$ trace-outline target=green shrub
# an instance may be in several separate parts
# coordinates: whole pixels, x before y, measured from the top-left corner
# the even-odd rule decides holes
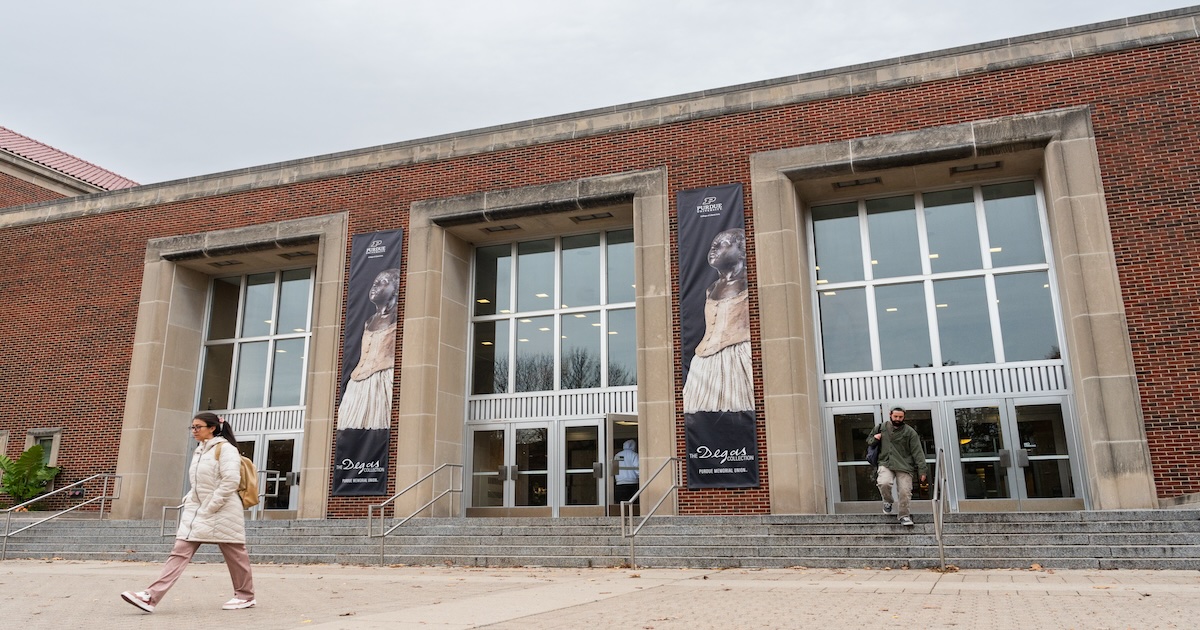
[[[0,483],[0,489],[14,499],[15,504],[23,503],[45,492],[46,486],[61,470],[57,467],[48,466],[43,462],[44,453],[42,445],[36,444],[27,450],[17,459],[13,460],[0,453],[0,469],[3,473]]]

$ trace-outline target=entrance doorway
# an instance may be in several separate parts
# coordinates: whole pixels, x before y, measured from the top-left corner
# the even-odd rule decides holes
[[[238,441],[238,450],[254,462],[259,474],[259,492],[265,495],[260,504],[249,509],[259,518],[287,519],[295,518],[299,495],[300,446],[301,436],[295,433],[252,435]]]
[[[467,516],[590,516],[603,514],[606,497],[603,454],[604,426],[600,419],[565,420],[476,425],[470,427],[471,469]]]
[[[931,499],[938,450],[944,451],[948,480],[947,497],[951,510],[967,512],[1079,510],[1085,507],[1081,491],[1077,461],[1067,399],[1063,397],[1033,397],[914,403],[906,405],[906,422],[920,435],[929,471],[926,483],[914,482],[913,511],[927,511],[930,506],[919,501]],[[826,412],[831,438],[831,461],[835,462],[831,483],[833,510],[839,513],[876,512],[880,500],[870,465],[866,461],[866,438],[890,411],[879,404],[828,408]]]

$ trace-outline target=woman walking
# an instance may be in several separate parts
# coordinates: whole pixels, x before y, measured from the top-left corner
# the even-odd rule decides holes
[[[202,543],[216,543],[223,554],[232,582],[235,595],[221,607],[226,611],[254,607],[256,603],[250,564],[245,544],[245,527],[243,506],[237,493],[240,477],[240,459],[236,439],[230,426],[214,414],[202,411],[193,418],[190,430],[199,444],[192,459],[189,474],[191,490],[185,495],[174,547],[158,579],[144,591],[121,593],[124,600],[146,612],[151,613],[183,572]]]

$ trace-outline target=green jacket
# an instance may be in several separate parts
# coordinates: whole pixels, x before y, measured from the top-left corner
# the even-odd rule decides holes
[[[909,424],[904,424],[898,429],[893,429],[891,421],[885,421],[879,426],[875,427],[869,435],[866,441],[869,446],[876,442],[874,435],[880,431],[883,435],[882,444],[880,449],[879,464],[893,471],[919,475],[927,475],[927,469],[926,457],[918,433]]]

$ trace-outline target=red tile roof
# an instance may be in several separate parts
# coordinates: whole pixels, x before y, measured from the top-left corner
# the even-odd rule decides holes
[[[113,190],[127,188],[140,185],[134,181],[27,137],[0,126],[0,151],[4,151],[105,190]]]

